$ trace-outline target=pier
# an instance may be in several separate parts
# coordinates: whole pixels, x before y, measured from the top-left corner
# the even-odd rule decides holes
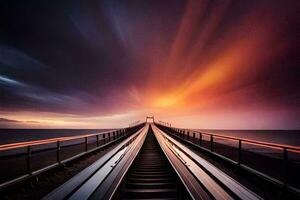
[[[37,196],[31,197],[47,200],[72,199],[76,200],[91,199],[247,199],[263,199],[274,198],[267,193],[272,191],[281,195],[278,199],[285,197],[296,199],[300,197],[299,163],[300,147],[263,142],[188,129],[183,129],[171,126],[171,124],[160,121],[156,122],[154,116],[150,116],[143,122],[133,123],[131,127],[86,135],[64,137],[41,140],[0,145],[1,178],[0,193],[3,198],[15,197],[10,192],[16,189],[21,190],[24,184],[35,183],[24,192],[29,194],[38,189],[43,181],[59,171],[60,176],[64,176],[65,171],[75,166],[79,162],[86,161],[73,174],[61,179],[59,183],[53,183],[51,188],[47,188]],[[253,146],[265,150],[259,152],[253,150]]]

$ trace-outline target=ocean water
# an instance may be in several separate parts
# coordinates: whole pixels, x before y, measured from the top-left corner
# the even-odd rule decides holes
[[[220,130],[202,129],[198,129],[201,131],[209,133],[214,133],[222,135],[237,137],[253,140],[265,142],[269,142],[273,143],[289,145],[296,146],[300,146],[300,130]]]
[[[79,135],[98,133],[110,130],[111,129],[0,129],[0,144],[5,144],[10,143],[27,141],[45,139],[59,137]],[[267,142],[297,146],[300,146],[300,130],[221,130],[201,129],[197,129],[203,132],[211,133],[215,133],[223,135],[231,136],[260,141]]]
[[[99,133],[113,129],[0,129],[0,145],[4,144],[36,140],[53,138],[60,137],[82,135],[88,134]],[[207,133],[214,133],[222,135],[238,137],[253,140],[281,144],[296,146],[300,146],[300,130],[222,130],[200,129],[196,130]],[[247,150],[266,155],[274,157],[282,157],[282,150],[278,150],[271,148],[267,147],[263,147],[251,144],[243,143],[242,148]],[[229,146],[236,148],[238,147],[238,141],[227,140],[216,138],[215,137],[214,142]],[[13,151],[1,152],[1,155],[6,155],[18,153],[25,151],[27,149],[21,148]],[[52,143],[47,145],[37,146],[33,149],[37,150],[40,149],[53,147],[57,144]],[[82,138],[81,140],[77,140],[67,141],[62,144],[63,146],[83,142]],[[300,154],[298,153],[292,155],[295,160],[300,160]],[[210,137],[203,135],[203,140],[210,141]],[[195,137],[199,139],[199,134],[196,134]],[[91,138],[91,141],[97,138]]]
[[[106,131],[111,130],[113,129],[0,129],[0,145],[3,144],[11,143],[28,141],[46,139],[59,137],[72,136],[90,134],[96,133],[100,133]]]

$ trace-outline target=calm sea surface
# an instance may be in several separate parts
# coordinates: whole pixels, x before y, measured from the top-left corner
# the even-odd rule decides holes
[[[266,142],[276,143],[289,145],[300,146],[300,130],[199,130],[201,131],[211,133],[216,133],[222,135],[232,136],[237,137],[254,140]]]
[[[0,144],[28,141],[52,138],[69,136],[82,135],[95,133],[99,133],[110,130],[111,129],[0,129]]]
[[[19,142],[26,141],[43,139],[59,137],[79,135],[104,132],[110,129],[0,129],[0,144]],[[300,130],[200,130],[204,132],[215,133],[225,135],[239,137],[255,140],[261,141],[300,146]]]

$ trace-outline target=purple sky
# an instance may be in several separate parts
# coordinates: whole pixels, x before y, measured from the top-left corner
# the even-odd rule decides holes
[[[0,128],[96,128],[126,126],[132,121],[143,120],[146,115],[153,114],[159,119],[169,121],[175,125],[196,128],[299,129],[300,107],[300,75],[297,40],[299,23],[299,1],[271,0],[262,1],[258,0],[232,1],[161,0],[131,1],[122,0],[102,1],[98,0],[86,1],[72,0],[74,1],[1,0],[0,8]]]

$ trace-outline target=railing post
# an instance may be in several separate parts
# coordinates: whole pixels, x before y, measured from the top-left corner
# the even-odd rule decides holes
[[[187,133],[187,140],[190,140],[190,134],[188,130]]]
[[[202,133],[200,131],[199,136],[199,146],[202,146]]]
[[[238,165],[242,164],[241,163],[241,159],[242,149],[242,141],[240,138],[238,141]]]
[[[85,137],[85,150],[87,153],[88,149],[88,137]]]
[[[288,182],[288,152],[286,147],[283,148],[284,164],[284,184],[285,186]]]
[[[102,136],[103,142],[104,145],[105,143],[105,132]]]
[[[31,145],[27,146],[27,173],[30,174],[31,174],[31,146],[29,146]]]
[[[213,149],[213,135],[210,135],[210,150],[212,153]]]
[[[99,146],[99,135],[96,135],[97,145],[98,148]]]
[[[193,143],[195,143],[195,132],[193,132]]]
[[[108,136],[108,140],[110,143],[111,137],[111,133],[109,131]]]
[[[57,141],[57,163],[59,163],[60,165],[61,161],[61,152],[60,154],[61,150],[61,146],[60,141]]]

